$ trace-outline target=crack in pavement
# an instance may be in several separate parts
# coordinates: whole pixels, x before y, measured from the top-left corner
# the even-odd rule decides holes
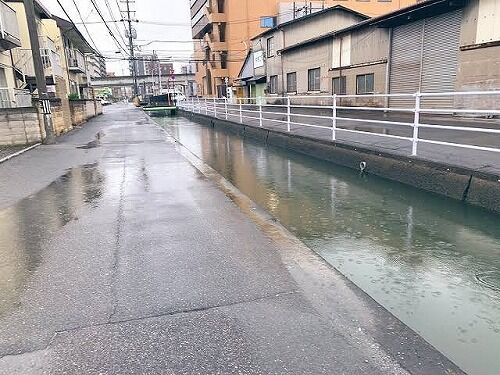
[[[117,215],[117,224],[115,234],[115,244],[113,254],[113,261],[111,265],[111,300],[112,308],[109,316],[107,321],[111,322],[113,317],[117,311],[117,300],[116,279],[118,275],[118,270],[120,254],[121,240],[123,228],[124,220],[124,201],[125,195],[126,169],[126,156],[123,157],[122,176],[122,180],[120,184],[120,194]]]
[[[164,317],[171,317],[179,315],[214,310],[221,308],[236,306],[249,303],[273,299],[295,294],[300,292],[299,288],[291,290],[265,295],[259,297],[222,304],[201,307],[190,309],[183,309],[157,314],[147,315],[134,318],[111,321],[107,320],[105,322],[81,326],[55,331],[54,333],[45,346],[22,352],[16,353],[8,353],[0,356],[0,360],[9,357],[19,356],[49,349],[52,345],[57,336],[62,334],[90,328],[133,322],[138,322],[146,320]]]

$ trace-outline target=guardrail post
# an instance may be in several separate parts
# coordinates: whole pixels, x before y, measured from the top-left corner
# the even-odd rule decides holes
[[[289,133],[291,129],[290,122],[290,104],[290,98],[291,97],[287,96],[287,130]]]
[[[214,96],[213,100],[214,110],[214,117],[217,117],[217,108],[216,99]]]
[[[228,107],[227,98],[224,98],[224,102],[225,116],[226,121],[228,118]]]
[[[241,100],[240,98],[239,105],[239,113],[240,123],[244,122],[243,121],[242,112],[242,105]]]
[[[260,97],[258,98],[259,102],[259,126],[262,127],[263,127],[263,122],[262,105],[262,98]]]
[[[421,94],[422,93],[418,92],[415,95],[415,99],[414,120],[413,130],[412,149],[412,156],[416,156],[417,154],[418,139],[419,133],[419,127],[421,99]]]
[[[337,96],[335,93],[333,96],[332,116],[332,141],[334,141],[336,140],[337,114]]]

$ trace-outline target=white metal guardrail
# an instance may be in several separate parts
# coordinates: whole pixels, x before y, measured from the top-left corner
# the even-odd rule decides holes
[[[281,125],[288,132],[297,127],[305,127],[321,129],[328,129],[331,133],[331,140],[336,142],[338,133],[342,132],[403,140],[411,142],[411,156],[417,156],[419,143],[423,143],[464,148],[499,153],[500,148],[459,142],[425,139],[420,136],[420,129],[437,129],[445,131],[457,131],[471,133],[486,133],[500,138],[500,123],[486,123],[491,127],[467,126],[467,121],[457,126],[445,122],[447,118],[452,123],[458,121],[453,115],[491,117],[500,115],[500,91],[477,91],[472,92],[423,93],[407,94],[334,95],[330,96],[290,96],[280,97],[276,96],[253,98],[235,98],[231,100],[224,98],[193,98],[179,103],[179,107],[185,110],[242,123],[247,120],[256,122],[256,126],[263,127],[268,123]],[[370,106],[342,106],[343,99],[373,100],[373,98],[382,99],[389,103],[391,98],[413,99],[413,107],[403,108],[393,106],[374,107]],[[411,136],[384,134],[339,126],[339,122],[385,125],[405,128],[410,130]],[[456,108],[435,108],[422,103],[426,99],[451,97],[458,98]],[[393,113],[402,114],[404,118],[391,120],[359,117],[349,117],[348,111],[356,111],[356,115],[367,113],[381,112],[385,115]],[[424,115],[441,116],[440,121],[445,124],[432,124],[421,121]],[[464,103],[481,103],[480,108],[465,108]],[[270,116],[281,116],[276,118]]]

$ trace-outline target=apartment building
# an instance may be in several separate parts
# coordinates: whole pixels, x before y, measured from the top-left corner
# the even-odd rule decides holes
[[[16,85],[16,79],[12,67],[11,50],[20,47],[21,43],[17,18],[15,10],[10,7],[5,3],[0,1],[0,108],[8,108],[17,106],[19,92]]]
[[[93,97],[89,91],[90,74],[86,56],[95,54],[94,50],[83,36],[78,30],[72,22],[56,16],[52,16],[52,18],[42,22],[45,31],[50,38],[55,41],[56,46],[59,56],[62,69],[66,76],[64,80],[65,82],[67,95],[72,95],[72,97],[77,97],[81,99],[87,99]]]
[[[336,5],[342,5],[360,13],[370,16],[376,16],[416,2],[416,0],[389,0],[385,1],[375,0],[360,1],[356,0],[293,1],[275,0],[190,0],[191,11],[192,36],[195,41],[195,59],[197,63],[197,70],[196,77],[199,93],[208,96],[224,96],[236,94],[236,90],[233,86],[234,80],[238,77],[250,47],[251,39],[267,30],[299,17],[311,14]]]
[[[86,55],[86,60],[88,72],[90,78],[97,78],[106,77],[107,73],[106,72],[106,63],[103,57],[93,53]]]
[[[40,52],[47,89],[51,104],[54,130],[57,135],[72,129],[73,125],[80,124],[83,118],[95,116],[99,111],[99,105],[90,100],[89,69],[86,58],[95,52],[78,30],[75,25],[68,21],[52,15],[39,0],[34,0],[34,7]],[[25,8],[22,0],[0,0],[0,107],[6,109],[7,116],[0,116],[0,144],[17,144],[38,141],[45,136],[38,123],[38,106],[33,106],[33,97],[38,95],[36,78],[34,66],[32,41],[29,34]]]

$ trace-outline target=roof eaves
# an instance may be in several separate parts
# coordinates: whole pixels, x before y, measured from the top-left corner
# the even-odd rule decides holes
[[[416,11],[420,11],[437,6],[441,6],[451,8],[463,6],[467,0],[456,0],[455,3],[448,0],[426,0],[383,15],[371,18],[365,20],[342,29],[319,36],[287,47],[280,50],[279,53],[291,51],[297,48],[306,46],[319,41],[326,39],[367,26],[387,27],[390,21],[396,17],[407,16]],[[407,17],[406,22],[413,22],[414,18]]]

